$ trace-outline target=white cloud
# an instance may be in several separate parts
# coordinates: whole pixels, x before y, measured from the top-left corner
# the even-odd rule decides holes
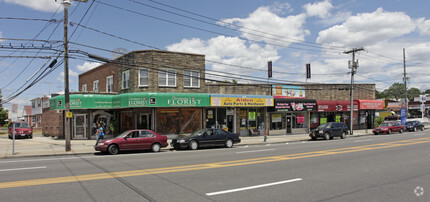
[[[399,37],[412,32],[416,29],[415,23],[413,21],[409,16],[402,12],[386,12],[381,7],[372,13],[364,13],[348,18],[343,24],[334,26],[328,29],[319,32],[319,36],[316,42],[340,46],[351,47],[369,46],[378,43]]]
[[[331,0],[325,0],[325,1],[314,3],[309,3],[303,6],[308,16],[316,16],[322,18],[326,18],[330,16],[330,11],[333,7],[333,6],[330,1]]]
[[[237,65],[245,67],[250,67],[254,69],[258,69],[261,71],[239,68],[232,68],[231,66],[215,63],[210,64],[212,68],[206,69],[217,71],[215,72],[208,71],[207,73],[211,73],[225,75],[230,73],[232,77],[238,76],[232,74],[249,75],[258,72],[265,71],[267,67],[267,61],[271,60],[276,61],[279,57],[277,51],[273,47],[269,46],[262,47],[262,46],[256,44],[246,45],[246,41],[235,37],[218,36],[207,41],[204,41],[200,39],[184,39],[179,43],[170,45],[166,48],[170,51],[186,52],[199,54],[203,54],[206,56],[206,60],[210,61],[214,61],[226,64]],[[220,80],[226,80],[226,77],[217,79]],[[209,74],[208,77],[212,77]]]
[[[55,12],[61,5],[62,0],[58,0],[58,2],[56,2],[53,0],[0,0],[6,3],[16,4],[19,5],[35,10],[46,12]]]
[[[282,15],[286,13],[287,12],[291,12],[294,10],[290,7],[292,6],[287,2],[283,3],[277,2],[275,2],[273,6],[270,6],[270,10],[274,13],[278,15]]]
[[[101,65],[101,63],[95,62],[85,62],[85,63],[81,65],[77,65],[76,67],[79,71],[84,72],[88,71],[92,69]]]
[[[308,30],[304,29],[303,25],[304,25],[306,18],[306,14],[293,15],[285,17],[281,17],[271,11],[269,7],[260,7],[252,13],[246,18],[232,18],[223,20],[217,23],[221,25],[226,25],[225,23],[233,24],[242,27],[238,30],[240,30],[241,36],[247,39],[255,41],[280,44],[287,46],[292,43],[290,41],[285,41],[285,39],[289,39],[304,40],[305,36],[309,34]],[[255,31],[257,30],[261,30],[261,32]]]
[[[69,83],[73,83],[74,82],[72,78],[70,77],[77,77],[78,75],[78,73],[73,71],[69,69]],[[57,80],[63,82],[64,82],[64,72],[61,72],[59,76],[58,78],[57,76]]]
[[[419,29],[421,35],[426,36],[430,36],[430,20],[425,20],[421,18],[417,20],[418,25],[418,29]]]

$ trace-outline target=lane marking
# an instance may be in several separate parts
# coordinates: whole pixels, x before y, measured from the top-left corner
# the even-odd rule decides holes
[[[268,151],[272,151],[277,149],[266,149],[264,150],[257,150],[249,151],[235,152],[239,154],[240,153],[250,153],[257,152]]]
[[[301,178],[298,178],[294,179],[288,180],[276,182],[264,184],[252,186],[240,188],[227,190],[221,191],[216,192],[206,193],[207,196],[211,196],[216,195],[229,193],[243,191],[247,190],[254,189],[271,186],[288,183],[299,181],[303,180]]]
[[[38,169],[47,168],[47,166],[42,166],[40,167],[34,167],[20,168],[8,169],[4,169],[0,170],[0,172],[7,171],[14,171],[23,170]]]
[[[309,152],[265,157],[227,161],[211,163],[199,164],[180,166],[160,168],[145,169],[137,170],[113,172],[70,176],[38,179],[27,180],[6,182],[0,182],[0,189],[5,188],[21,187],[41,185],[75,182],[95,180],[119,178],[159,174],[180,172],[209,169],[227,167],[239,166],[256,164],[274,162],[297,159],[326,156],[330,155],[351,153],[354,152],[374,150],[420,144],[426,143],[430,143],[430,137],[423,138],[420,138],[405,140],[382,143],[349,147]]]
[[[364,139],[366,140],[362,140],[352,141],[355,142],[360,142],[373,141],[375,139]]]
[[[421,136],[425,134],[423,134],[414,134],[414,136]]]

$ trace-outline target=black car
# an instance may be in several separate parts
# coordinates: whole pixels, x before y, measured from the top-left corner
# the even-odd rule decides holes
[[[417,131],[418,129],[422,131],[423,131],[425,127],[424,126],[420,121],[407,121],[405,125],[406,130],[411,131]]]
[[[329,122],[321,125],[317,128],[312,130],[311,131],[309,135],[310,136],[312,140],[314,140],[320,137],[322,137],[326,140],[331,139],[333,139],[333,137],[340,137],[341,139],[345,139],[348,132],[348,128],[345,123],[341,122]]]
[[[224,146],[228,148],[232,148],[233,144],[240,143],[240,139],[238,134],[231,133],[227,131],[220,129],[202,129],[195,132],[190,135],[182,135],[177,138],[172,140],[171,146],[176,149],[187,149],[195,150],[199,148],[206,147]]]

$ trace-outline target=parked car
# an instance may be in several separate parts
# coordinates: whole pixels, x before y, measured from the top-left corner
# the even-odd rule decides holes
[[[396,132],[403,133],[401,132],[405,131],[405,126],[404,126],[397,122],[384,122],[379,125],[379,127],[373,129],[372,132],[376,135],[384,133],[385,134],[391,134],[392,132]]]
[[[347,134],[348,134],[348,128],[345,123],[341,122],[330,122],[322,124],[315,129],[311,130],[310,134],[308,135],[310,136],[312,140],[316,140],[318,138],[322,137],[326,140],[332,139],[335,137],[340,137],[341,139],[345,139]]]
[[[27,122],[11,122],[8,127],[8,135],[9,139],[13,139],[13,126],[15,126],[15,138],[32,138],[33,136],[33,132],[32,127],[29,126]]]
[[[176,149],[187,149],[195,150],[199,148],[206,147],[224,146],[230,148],[235,144],[240,143],[241,141],[238,134],[228,132],[222,129],[202,129],[195,132],[190,135],[182,135],[177,138],[172,140],[171,145],[173,147]]]
[[[425,126],[419,121],[407,121],[405,124],[405,126],[406,130],[411,131],[417,131],[418,129],[422,131],[424,130]]]
[[[161,148],[168,146],[167,140],[167,136],[160,135],[150,130],[143,130],[137,129],[139,130],[129,130],[124,132],[116,137],[112,139],[103,140],[97,143],[94,147],[96,151],[100,151],[104,153],[108,153],[113,155],[117,154],[121,151],[132,150],[150,150],[154,152],[159,152]]]

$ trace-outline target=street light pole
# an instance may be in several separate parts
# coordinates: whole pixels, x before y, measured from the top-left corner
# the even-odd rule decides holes
[[[69,88],[69,71],[68,50],[68,9],[71,5],[71,1],[69,0],[63,0],[64,12],[64,73],[65,93],[64,91],[65,99],[65,111],[64,116],[65,130],[64,128],[65,134],[65,139],[66,143],[65,148],[66,151],[71,151],[70,134],[70,120],[69,115],[70,109]]]

